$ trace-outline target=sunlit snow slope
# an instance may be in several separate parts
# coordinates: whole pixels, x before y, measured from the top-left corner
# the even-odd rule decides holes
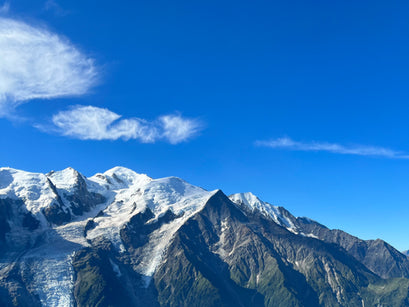
[[[26,172],[8,168],[0,168],[0,199],[6,200],[13,206],[8,223],[11,229],[5,235],[4,247],[8,249],[0,265],[0,273],[9,270],[11,261],[18,257],[22,268],[34,277],[31,286],[45,306],[68,306],[73,303],[72,294],[74,279],[71,258],[75,251],[88,246],[90,241],[99,237],[110,240],[120,253],[125,251],[120,236],[120,230],[135,215],[149,208],[154,214],[153,220],[158,218],[170,210],[178,217],[171,222],[166,224],[151,234],[151,238],[144,248],[144,260],[137,269],[145,276],[147,285],[159,262],[163,253],[172,236],[183,223],[203,206],[213,193],[191,185],[181,179],[173,177],[153,180],[147,176],[122,167],[116,167],[101,174],[86,178],[72,168],[50,173],[46,175]],[[22,225],[21,220],[29,213],[33,221],[39,221],[37,228],[31,229]],[[86,223],[92,219],[94,225],[93,229],[84,234]],[[47,216],[46,209],[57,208]],[[85,199],[87,205],[81,209]],[[57,219],[58,216],[63,216],[63,219]],[[58,221],[57,225],[51,221]]]

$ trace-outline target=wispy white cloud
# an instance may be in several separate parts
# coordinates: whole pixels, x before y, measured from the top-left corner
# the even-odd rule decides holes
[[[162,116],[153,121],[149,121],[138,118],[121,119],[121,116],[107,109],[90,106],[75,106],[66,111],[61,111],[52,117],[53,128],[41,126],[36,127],[45,131],[54,131],[62,135],[83,140],[112,140],[123,139],[125,140],[134,139],[144,143],[153,143],[157,141],[164,140],[172,144],[184,142],[197,135],[202,128],[202,124],[198,120],[194,119],[185,118],[178,114],[168,115]]]
[[[58,16],[64,16],[68,14],[69,12],[61,7],[55,0],[47,0],[44,5],[44,9],[47,11],[51,11],[52,12]]]
[[[10,3],[9,1],[5,1],[1,6],[0,4],[0,14],[7,14],[9,12],[10,8]]]
[[[298,142],[286,137],[281,138],[265,141],[257,141],[255,144],[259,146],[274,148],[280,148],[295,151],[321,151],[334,153],[339,154],[344,154],[366,156],[378,156],[387,158],[398,159],[409,159],[409,155],[402,152],[393,150],[386,148],[373,146],[357,145],[346,146],[341,144],[322,142]]]
[[[29,25],[21,21],[0,17],[0,116],[8,116],[18,106],[30,100],[37,99],[48,99],[67,96],[76,96],[85,94],[97,82],[97,71],[94,60],[84,55],[71,43],[66,39],[45,29]]]
[[[179,143],[184,141],[192,137],[198,133],[203,127],[201,123],[196,120],[182,118],[180,115],[167,115],[159,117],[159,122],[158,124],[161,128],[162,133],[162,137],[163,137],[173,144]]]

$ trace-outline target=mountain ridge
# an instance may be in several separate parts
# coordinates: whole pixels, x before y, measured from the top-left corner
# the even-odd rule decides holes
[[[309,306],[328,305],[337,306],[376,302],[403,304],[409,300],[408,289],[409,259],[382,240],[364,241],[339,230],[331,230],[309,218],[297,218],[284,208],[270,205],[250,193],[234,194],[228,197],[220,190],[209,191],[196,187],[177,177],[154,179],[123,167],[115,167],[103,173],[98,173],[88,178],[71,168],[46,174],[31,173],[8,168],[0,168],[0,303],[5,306],[29,304],[33,306],[86,306],[99,304],[117,306],[149,304],[160,306],[202,305],[207,306],[225,305],[260,306]],[[391,291],[400,291],[401,295],[392,298]],[[121,293],[121,299],[115,301],[115,292]]]

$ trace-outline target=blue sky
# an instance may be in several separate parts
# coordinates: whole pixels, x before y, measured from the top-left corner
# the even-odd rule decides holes
[[[227,194],[250,191],[266,201],[285,207],[297,216],[308,216],[332,228],[340,228],[365,239],[383,238],[401,250],[409,248],[406,232],[409,213],[409,22],[407,1],[104,1],[33,0],[0,1],[0,164],[30,171],[46,172],[71,166],[88,176],[120,164],[152,177],[177,176],[210,190],[220,188]]]

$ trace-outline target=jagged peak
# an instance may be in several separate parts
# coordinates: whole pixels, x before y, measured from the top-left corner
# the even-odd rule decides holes
[[[293,232],[297,232],[296,227],[293,222],[292,218],[296,219],[289,212],[282,207],[275,206],[263,201],[251,192],[247,192],[245,193],[237,193],[229,196],[229,199],[233,202],[239,205],[252,212],[259,212],[264,215],[274,220],[278,224],[284,227]]]
[[[61,188],[69,190],[73,187],[79,184],[80,182],[85,180],[85,177],[80,173],[72,167],[68,167],[60,171],[53,171],[47,174],[47,176],[54,184],[56,187]]]
[[[262,201],[255,195],[251,192],[245,192],[243,193],[238,193],[230,195],[229,197],[233,202],[238,201],[240,201],[245,205],[252,209],[255,209],[255,206],[258,206],[266,204]]]
[[[252,211],[260,211],[261,213],[266,214],[274,218],[275,218],[280,214],[279,209],[279,207],[275,206],[272,205],[263,201],[251,192],[247,192],[243,193],[239,193],[233,194],[229,196],[229,199],[235,203],[243,205]]]

